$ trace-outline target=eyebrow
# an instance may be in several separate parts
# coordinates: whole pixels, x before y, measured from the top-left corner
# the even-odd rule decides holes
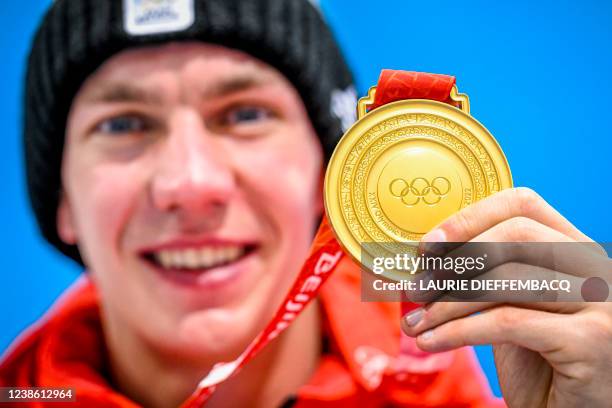
[[[118,103],[135,102],[151,104],[163,104],[163,97],[154,91],[148,90],[127,82],[109,82],[100,86],[86,99],[90,102],[103,103]],[[243,74],[222,79],[205,88],[199,96],[204,99],[211,99],[223,97],[235,93],[264,85],[271,82],[271,76],[258,74]]]
[[[162,98],[153,92],[141,88],[125,82],[112,82],[100,86],[87,97],[87,101],[92,102],[110,103],[131,102],[143,102],[153,104],[161,104]]]
[[[235,93],[264,85],[270,82],[271,78],[267,75],[257,75],[248,74],[240,76],[236,76],[221,80],[203,91],[201,95],[202,98],[206,99],[223,97]]]

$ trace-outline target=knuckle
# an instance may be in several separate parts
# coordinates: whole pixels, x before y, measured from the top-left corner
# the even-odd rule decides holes
[[[543,200],[540,195],[533,190],[527,187],[518,187],[513,189],[514,199],[518,208],[518,212],[523,215],[528,215],[532,214],[540,207],[543,202]]]
[[[598,254],[607,258],[609,255],[603,245],[595,241],[592,240],[588,243],[591,245],[595,252],[599,253]]]
[[[612,342],[612,315],[608,312],[596,310],[575,315],[576,319],[572,320],[570,324],[572,328],[571,333],[572,340],[566,346],[566,351],[572,355],[577,363],[572,366],[572,376],[579,380],[587,382],[592,380],[596,374],[593,368],[602,357],[602,347],[605,347]]]
[[[522,216],[512,218],[504,223],[504,235],[508,241],[520,242],[533,240],[535,236],[535,232],[534,223],[530,218]]]
[[[495,323],[500,329],[505,330],[514,328],[520,321],[520,313],[516,309],[507,307],[500,307],[495,315]]]
[[[571,376],[580,382],[584,384],[591,384],[596,378],[597,374],[594,369],[592,365],[586,362],[581,362],[574,365],[573,364]]]
[[[471,213],[471,208],[468,207],[458,212],[453,216],[449,220],[444,226],[444,230],[448,230],[451,236],[461,236],[467,231],[471,231],[473,223]]]
[[[598,311],[589,314],[587,320],[587,328],[589,335],[589,337],[597,341],[602,341],[608,343],[612,341],[612,315],[610,312]]]

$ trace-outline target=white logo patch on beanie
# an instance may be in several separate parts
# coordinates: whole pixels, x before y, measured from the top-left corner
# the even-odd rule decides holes
[[[355,87],[351,85],[345,89],[333,89],[331,96],[331,113],[341,121],[342,130],[345,132],[351,127],[356,120],[357,93]]]
[[[123,0],[123,14],[124,28],[127,33],[135,36],[142,35],[146,35],[184,30],[190,27],[193,23],[195,19],[194,5],[193,0]]]

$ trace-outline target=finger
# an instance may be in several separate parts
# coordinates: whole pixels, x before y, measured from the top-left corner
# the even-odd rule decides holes
[[[511,218],[518,217],[530,218],[555,230],[574,240],[585,242],[593,241],[581,232],[536,193],[528,188],[507,189],[476,202],[456,213],[448,218],[423,237],[423,242],[466,242],[497,224]]]
[[[417,344],[422,350],[430,352],[441,352],[469,345],[498,344],[512,343],[540,353],[548,353],[563,347],[567,333],[568,317],[543,311],[526,309],[510,306],[500,306],[482,313],[450,321],[435,328],[426,331],[417,337]]]
[[[439,301],[457,301],[490,302],[516,304],[537,309],[559,312],[570,309],[573,313],[585,307],[582,289],[586,279],[541,267],[515,262],[508,262],[494,268],[482,275],[469,279],[469,283],[464,284],[467,290],[448,291]],[[564,302],[573,302],[572,306],[557,306]]]
[[[534,220],[523,217],[515,217],[501,222],[481,233],[468,242],[464,243],[457,243],[455,248],[444,254],[444,258],[461,259],[482,259],[483,267],[464,271],[435,269],[431,272],[434,277],[440,279],[467,278],[482,274],[502,264],[509,262],[518,262],[551,268],[552,261],[547,264],[543,264],[543,258],[552,258],[553,242],[577,243],[559,232]]]
[[[532,218],[524,216],[516,216],[503,220],[496,224],[491,226],[473,237],[470,241],[477,242],[576,242],[576,240],[544,223]]]
[[[446,302],[442,301],[440,302],[430,303],[422,307],[417,308],[402,316],[400,324],[403,332],[408,336],[415,337],[427,330],[432,329],[444,323],[488,309],[497,305],[495,302]]]
[[[473,238],[470,242],[462,244],[445,255],[445,258],[464,259],[486,259],[483,268],[467,270],[463,273],[451,270],[433,270],[433,276],[439,279],[467,278],[482,274],[500,265],[511,262],[526,264],[549,269],[553,272],[562,272],[570,275],[587,277],[596,276],[612,282],[612,260],[592,250],[588,243],[578,242],[551,228],[532,219],[523,217],[515,217],[501,222]]]
[[[510,262],[519,262],[541,267],[571,275],[584,277],[599,276],[607,280],[612,279],[612,261],[608,256],[597,251],[593,251],[593,247],[586,242],[577,242],[560,232],[548,226],[530,218],[522,217],[514,217],[498,224],[475,237],[471,242],[480,242],[486,248],[480,248],[487,251],[487,266],[492,267]]]
[[[514,263],[508,263],[499,266],[476,278],[480,281],[492,281],[515,280],[526,281],[530,280],[545,281],[550,284],[554,280],[560,290],[530,290],[526,289],[518,291],[510,290],[487,290],[445,291],[440,294],[435,291],[425,294],[420,294],[419,299],[427,303],[402,317],[401,325],[407,335],[416,335],[422,332],[455,319],[502,305],[515,305],[524,308],[547,311],[564,314],[575,313],[585,309],[588,304],[583,301],[581,289],[585,279],[568,275],[529,265]],[[568,284],[562,286],[558,283],[563,281]],[[427,299],[427,295],[435,296]]]
[[[414,286],[404,294],[410,302],[427,304],[434,302],[461,302],[465,301],[476,302],[517,303],[533,304],[543,302],[575,302],[574,310],[580,310],[580,304],[598,294],[598,299],[612,291],[611,279],[609,272],[606,279],[601,278],[604,274],[601,269],[572,271],[581,277],[540,266],[520,262],[510,261],[496,266],[483,272],[470,271],[460,275],[442,270],[419,274],[414,282]],[[596,282],[588,279],[597,272],[600,279]],[[612,268],[612,260],[606,259],[608,269]],[[546,307],[545,310],[557,310]],[[575,269],[581,265],[574,265]],[[566,262],[572,262],[571,258]]]
[[[425,306],[411,311],[401,318],[401,327],[405,334],[412,337],[416,337],[426,331],[444,324],[448,322],[469,316],[473,314],[506,305],[510,305],[513,303],[497,302],[459,302],[455,301],[449,302],[445,301],[443,296],[442,301],[429,304]],[[577,312],[586,308],[586,304],[578,302],[522,302],[513,305],[526,309],[539,310],[562,314],[568,314]]]

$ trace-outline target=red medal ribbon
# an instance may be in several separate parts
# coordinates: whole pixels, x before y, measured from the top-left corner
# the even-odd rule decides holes
[[[374,109],[378,107],[395,101],[409,99],[428,99],[443,102],[450,102],[450,93],[452,88],[455,84],[455,77],[447,75],[384,69],[381,73],[377,87],[374,103],[369,108]]]
[[[237,359],[231,362],[216,364],[205,378],[201,381],[196,390],[188,400],[183,403],[182,408],[201,407],[213,393],[217,385],[234,375],[264,347],[288,327],[310,301],[315,298],[321,286],[334,270],[344,255],[329,226],[328,221],[324,218],[315,237],[310,253],[297,278],[275,315],[265,328]]]

